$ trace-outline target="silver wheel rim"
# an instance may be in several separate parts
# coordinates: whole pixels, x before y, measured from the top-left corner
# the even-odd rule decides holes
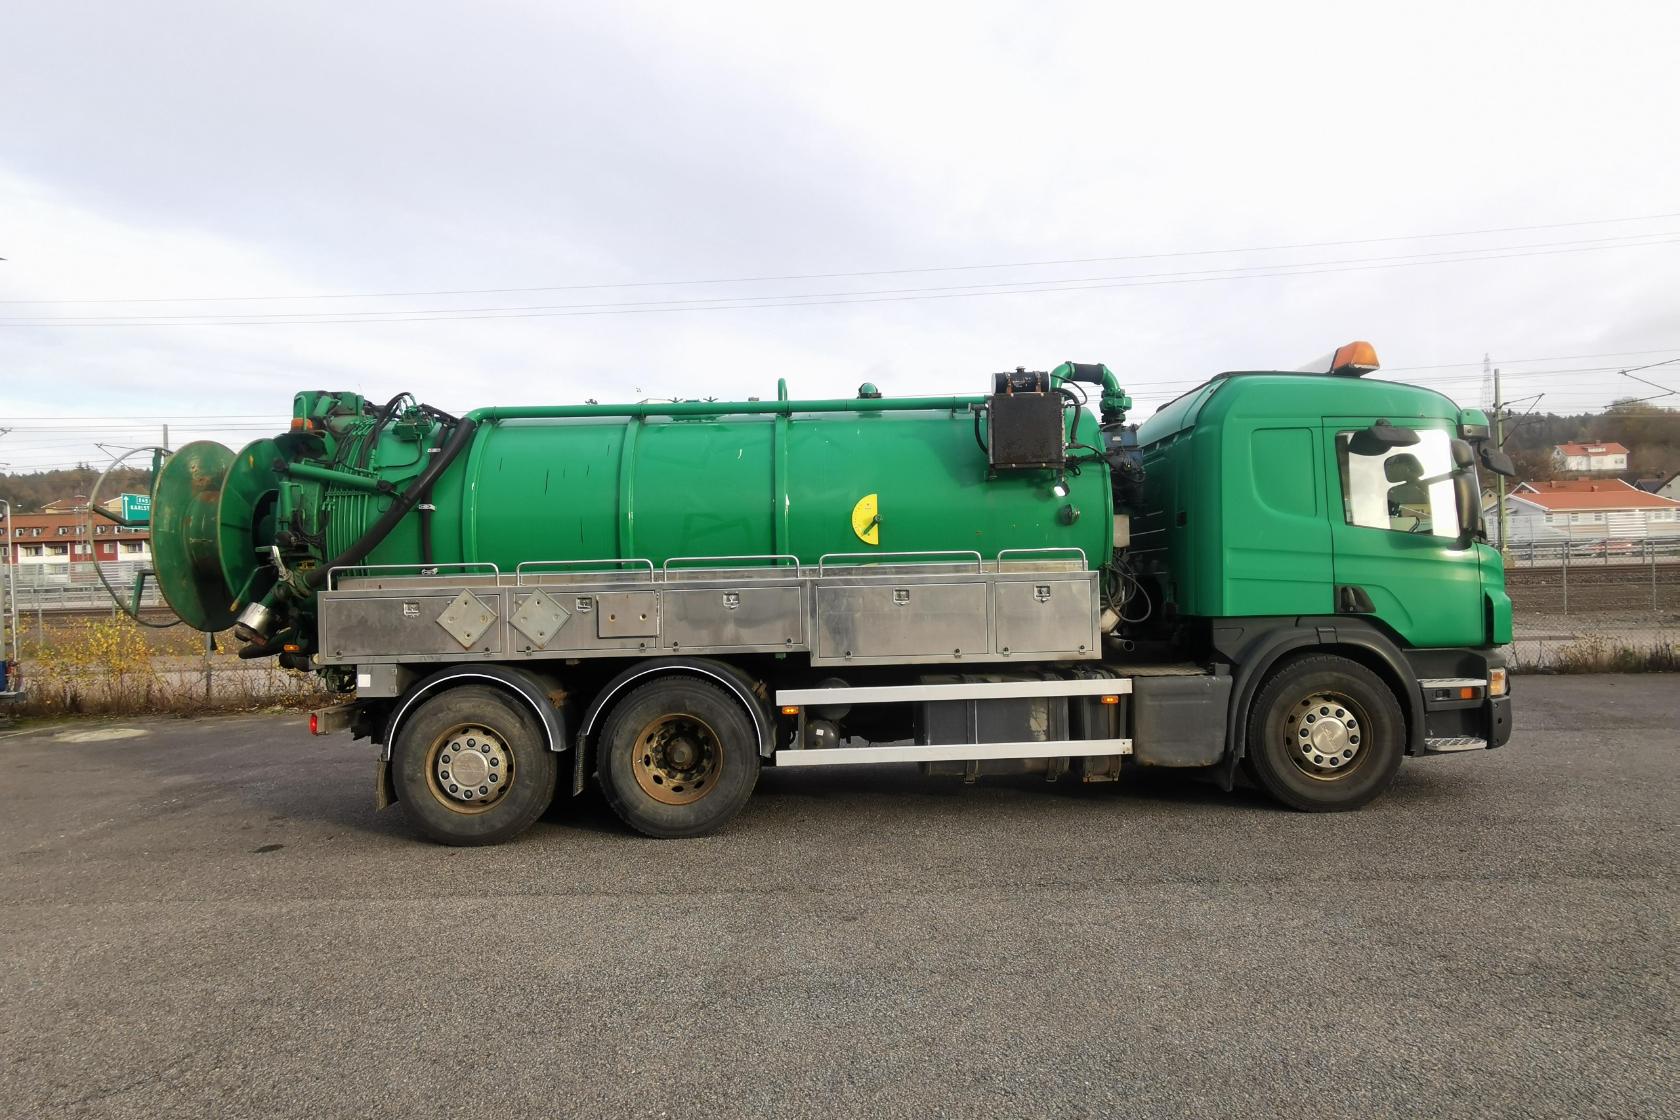
[[[428,783],[440,801],[453,810],[467,813],[482,812],[502,799],[513,780],[511,755],[501,737],[482,724],[464,724],[447,731],[434,742],[427,765]]]
[[[1341,781],[1358,768],[1368,754],[1368,722],[1364,710],[1345,694],[1327,690],[1313,693],[1297,702],[1285,716],[1283,736],[1286,753],[1298,770],[1315,780]]]

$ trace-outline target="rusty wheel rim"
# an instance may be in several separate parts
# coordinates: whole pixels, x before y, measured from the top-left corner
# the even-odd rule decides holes
[[[429,788],[439,803],[454,812],[466,815],[476,815],[490,810],[503,799],[514,780],[514,758],[502,737],[482,723],[462,723],[448,729],[436,738],[426,753],[425,770]]]
[[[689,714],[667,714],[654,719],[643,728],[634,745],[632,759],[633,774],[639,788],[653,800],[670,805],[686,805],[699,800],[714,788],[722,771],[724,755],[716,733],[702,720]]]

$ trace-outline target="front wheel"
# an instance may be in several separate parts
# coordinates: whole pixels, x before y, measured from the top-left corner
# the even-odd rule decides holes
[[[461,686],[443,692],[425,701],[403,726],[393,751],[393,773],[401,804],[412,821],[433,840],[457,846],[494,844],[510,839],[532,825],[553,800],[558,766],[532,713],[500,691],[484,686]]]
[[[1359,808],[1382,794],[1394,780],[1404,753],[1405,722],[1397,699],[1379,677],[1361,664],[1333,655],[1312,655],[1290,662],[1275,672],[1256,696],[1248,728],[1246,761],[1251,774],[1266,791],[1286,805],[1303,811],[1337,811]]]
[[[655,838],[700,837],[723,826],[745,806],[756,784],[760,766],[757,735],[749,715],[719,688],[690,677],[672,676],[639,686],[613,709],[602,730],[598,744],[597,771],[603,793],[616,814],[633,829]]]

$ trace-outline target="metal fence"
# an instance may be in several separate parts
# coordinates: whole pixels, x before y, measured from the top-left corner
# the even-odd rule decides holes
[[[73,565],[41,565],[19,564],[12,567],[12,591],[18,612],[60,611],[65,610],[80,611],[112,609],[114,604],[89,563]],[[109,562],[101,566],[104,576],[122,597],[125,604],[131,603],[136,576],[142,571],[150,571],[150,564],[144,561]],[[147,577],[140,605],[145,608],[166,607],[153,577]]]
[[[1518,616],[1519,631],[1526,616],[1599,616],[1607,626],[1671,626],[1680,619],[1680,566],[1672,555],[1649,553],[1642,557],[1573,556],[1566,554],[1549,563],[1507,565],[1506,586]]]
[[[1504,552],[1506,568],[1580,566],[1591,564],[1599,566],[1667,564],[1680,564],[1680,537],[1607,538],[1541,542],[1529,541],[1513,541]]]

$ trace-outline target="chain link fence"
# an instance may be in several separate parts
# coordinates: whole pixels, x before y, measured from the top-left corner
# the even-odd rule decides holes
[[[1583,671],[1624,671],[1672,666],[1680,636],[1680,540],[1611,538],[1542,544],[1513,544],[1506,554],[1506,580],[1514,611],[1514,654],[1518,667]]]

